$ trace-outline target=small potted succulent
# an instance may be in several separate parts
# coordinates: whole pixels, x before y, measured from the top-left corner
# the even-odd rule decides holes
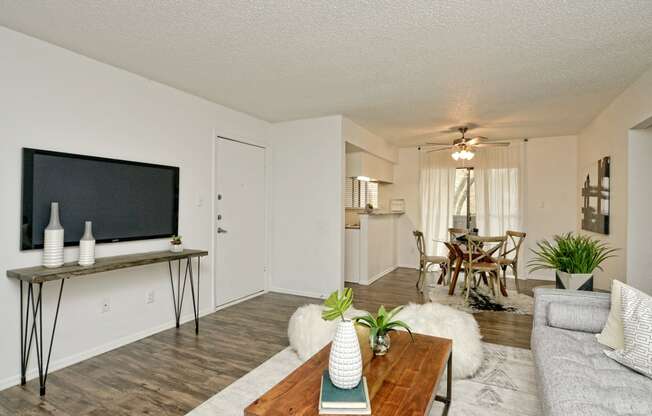
[[[351,389],[357,387],[361,380],[362,376],[362,359],[360,347],[354,325],[353,321],[345,318],[345,312],[351,307],[353,299],[353,293],[351,288],[347,288],[341,293],[338,291],[333,292],[324,302],[325,309],[322,313],[322,319],[328,321],[339,320],[331,347],[329,359],[329,375],[332,382],[335,386],[341,389]]]
[[[183,251],[183,247],[182,240],[181,236],[177,235],[173,235],[171,238],[170,243],[170,251],[175,253],[179,253]]]
[[[405,322],[393,319],[398,312],[403,309],[403,306],[399,306],[388,312],[382,304],[375,317],[371,314],[354,318],[355,323],[369,328],[370,332],[369,338],[371,347],[375,355],[385,355],[389,350],[391,344],[389,333],[399,328],[405,329],[410,335],[414,342],[414,338],[410,328]]]
[[[556,270],[556,288],[571,289],[593,291],[593,274],[595,270],[603,270],[601,264],[609,258],[615,257],[614,253],[617,249],[612,248],[606,243],[586,235],[575,234],[569,233],[554,236],[553,241],[543,240],[537,243],[537,249],[531,249],[534,256],[528,263],[531,272],[538,270],[547,269]]]

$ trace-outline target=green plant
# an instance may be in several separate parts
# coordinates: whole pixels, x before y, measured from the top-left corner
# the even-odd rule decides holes
[[[178,235],[173,235],[171,238],[171,244],[175,245],[179,245],[182,244],[182,237]]]
[[[543,240],[537,243],[537,248],[530,251],[536,256],[527,263],[531,272],[544,269],[553,269],[572,274],[591,274],[596,269],[602,270],[601,264],[606,260],[610,258],[615,257],[614,253],[618,250],[610,247],[606,242],[598,240],[586,235],[573,234],[569,232],[561,235],[554,236],[553,241]]]
[[[331,321],[340,317],[342,321],[345,321],[344,314],[352,304],[353,298],[353,293],[351,288],[346,288],[340,295],[340,291],[334,291],[324,302],[325,309],[322,313],[322,317],[324,320]]]
[[[392,331],[394,331],[398,328],[402,328],[406,330],[414,341],[414,338],[410,328],[405,322],[393,319],[398,312],[403,309],[403,306],[399,306],[388,312],[383,305],[381,305],[375,317],[371,314],[368,314],[364,316],[354,318],[355,323],[370,328],[370,339],[374,340],[378,336],[382,336]]]

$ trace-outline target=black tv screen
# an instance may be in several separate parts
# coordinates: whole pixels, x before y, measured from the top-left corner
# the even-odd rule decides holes
[[[21,250],[42,248],[45,229],[49,223],[51,202],[58,202],[66,246],[77,245],[83,234],[85,221],[92,221],[94,238],[99,243],[170,237],[178,231],[179,168],[175,167],[40,150],[23,148]]]

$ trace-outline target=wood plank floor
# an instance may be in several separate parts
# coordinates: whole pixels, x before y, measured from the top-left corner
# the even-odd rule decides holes
[[[38,398],[38,380],[32,380],[24,387],[17,386],[0,392],[0,415],[68,415],[72,416],[93,415],[183,415],[287,346],[287,322],[294,310],[303,304],[321,302],[316,299],[273,293],[269,293],[201,318],[199,338],[194,335],[194,323],[185,324],[179,330],[171,329],[50,374],[45,399]],[[355,291],[355,306],[360,309],[376,310],[381,303],[389,306],[426,300],[415,289],[416,271],[408,269],[398,269],[369,286],[351,285]],[[479,322],[485,341],[528,348],[532,317],[496,312],[488,312],[474,315]],[[529,288],[542,282],[528,282]]]

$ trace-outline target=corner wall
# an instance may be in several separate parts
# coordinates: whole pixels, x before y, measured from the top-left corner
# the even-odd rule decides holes
[[[287,293],[315,297],[325,297],[333,291],[343,287],[344,263],[344,154],[344,142],[342,138],[342,116],[331,116],[273,124],[270,128],[270,142],[272,154],[272,219],[272,274],[270,290]]]
[[[610,235],[606,236],[581,230],[581,218],[579,211],[576,220],[576,229],[594,236],[609,243],[613,247],[620,248],[617,258],[609,260],[604,264],[604,272],[595,272],[596,288],[609,290],[612,278],[628,281],[627,259],[628,251],[627,237],[628,219],[628,145],[629,130],[652,116],[652,69],[643,74],[596,117],[578,136],[578,158],[577,203],[581,206],[581,194],[582,178],[588,167],[604,156],[611,156]]]

